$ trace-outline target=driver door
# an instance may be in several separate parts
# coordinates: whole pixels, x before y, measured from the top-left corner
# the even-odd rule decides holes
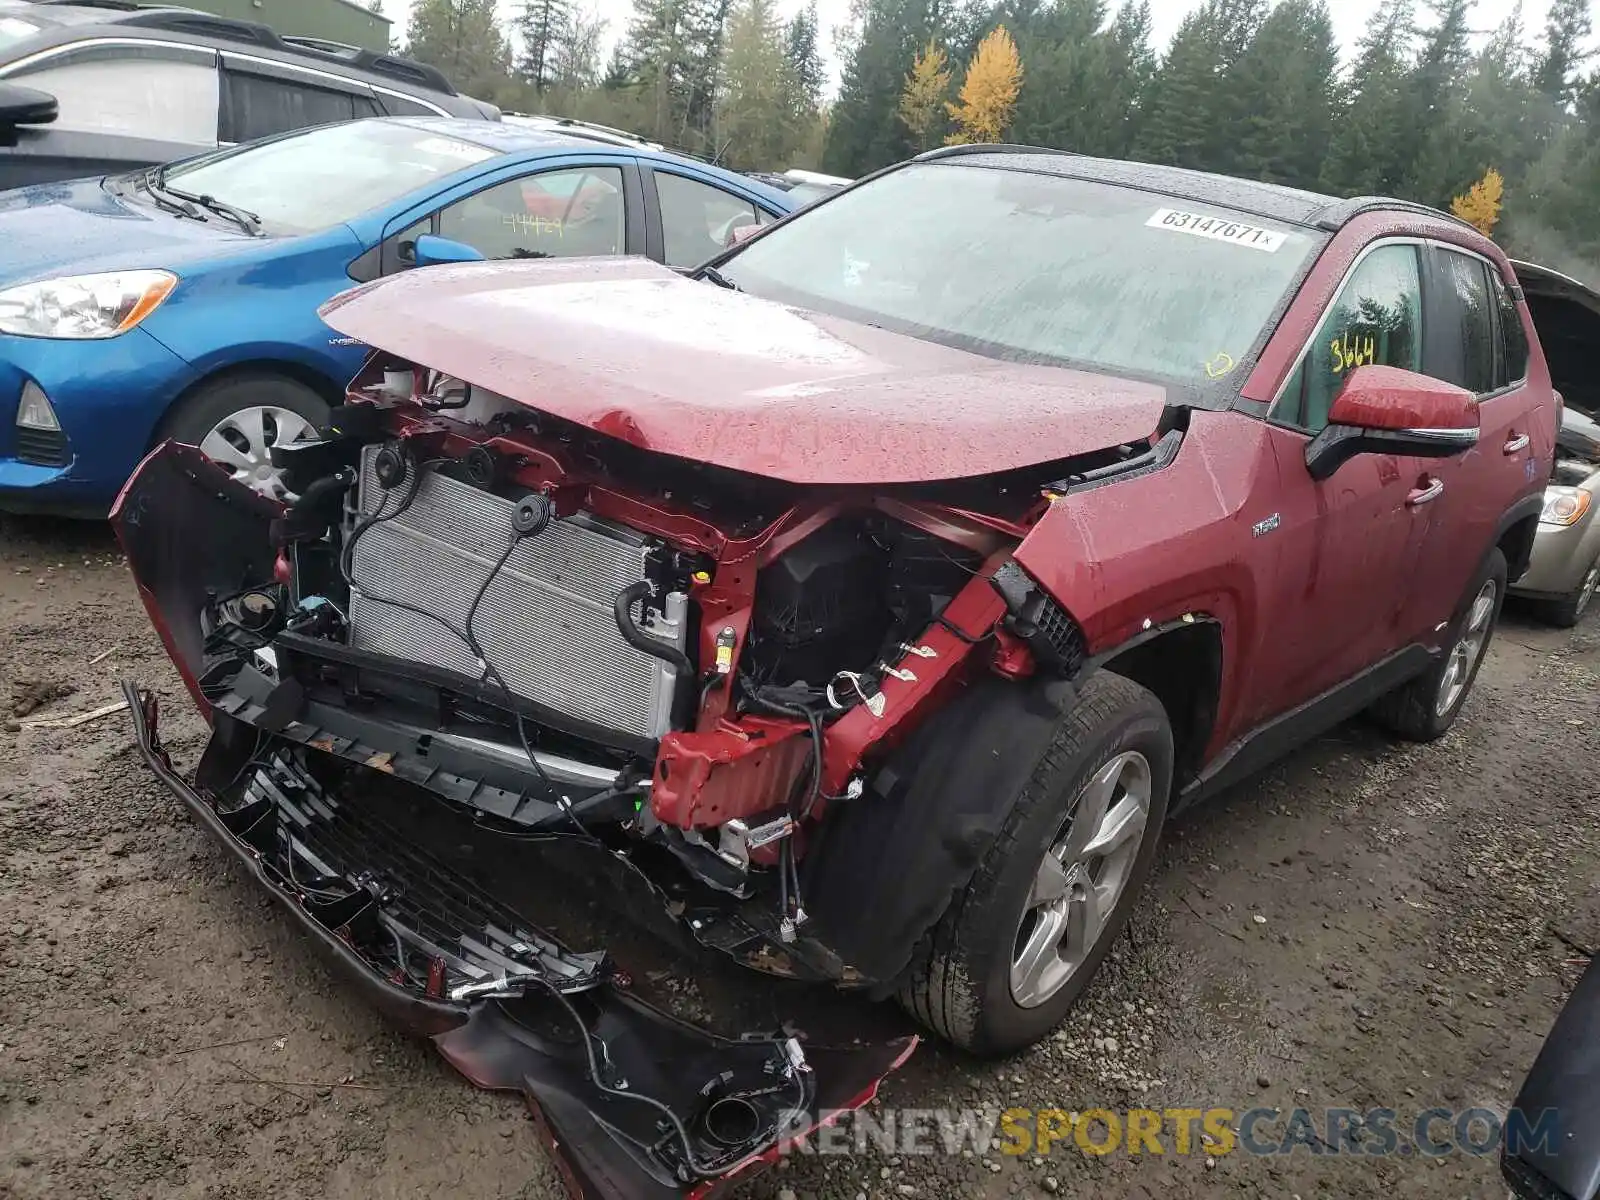
[[[445,205],[384,239],[381,268],[384,275],[407,269],[413,264],[416,237],[430,233],[472,246],[488,259],[539,259],[644,253],[644,226],[637,171],[631,162],[564,163],[502,179]]]
[[[1272,409],[1270,439],[1278,462],[1280,509],[1252,531],[1278,543],[1273,590],[1263,606],[1265,634],[1257,659],[1255,722],[1267,721],[1346,682],[1413,641],[1414,631],[1406,627],[1409,592],[1425,548],[1446,521],[1452,497],[1439,484],[1440,461],[1385,454],[1359,454],[1325,480],[1313,480],[1305,461],[1307,443],[1326,426],[1334,397],[1355,367],[1374,363],[1418,371],[1422,368],[1422,268],[1418,245],[1394,242],[1368,250],[1320,321],[1303,360]]]

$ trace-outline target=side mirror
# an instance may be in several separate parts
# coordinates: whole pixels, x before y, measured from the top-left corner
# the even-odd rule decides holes
[[[0,82],[0,127],[47,124],[56,120],[58,115],[58,104],[54,96],[44,92],[11,84]]]
[[[414,266],[424,266],[483,261],[485,256],[473,247],[465,243],[431,234],[424,234],[416,238],[413,257]]]
[[[1393,367],[1369,365],[1356,368],[1332,403],[1328,424],[1306,447],[1306,464],[1313,479],[1322,480],[1332,476],[1342,464],[1358,454],[1371,453],[1437,458],[1454,456],[1476,446],[1479,435],[1479,410],[1472,392],[1427,376]]]

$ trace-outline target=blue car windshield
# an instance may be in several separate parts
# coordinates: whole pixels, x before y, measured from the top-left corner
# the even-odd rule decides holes
[[[499,156],[499,151],[422,127],[376,119],[324,126],[175,165],[167,172],[166,183],[187,193],[207,196],[258,215],[266,232],[290,235],[311,232],[340,224],[456,172]]]

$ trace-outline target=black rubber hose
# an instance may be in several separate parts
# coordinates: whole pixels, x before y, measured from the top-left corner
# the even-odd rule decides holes
[[[694,675],[693,666],[686,654],[676,647],[665,644],[640,630],[630,614],[633,605],[656,594],[656,586],[651,580],[642,580],[619,591],[614,602],[614,616],[620,635],[631,645],[643,653],[660,659],[678,669],[680,683],[687,679],[692,680]]]

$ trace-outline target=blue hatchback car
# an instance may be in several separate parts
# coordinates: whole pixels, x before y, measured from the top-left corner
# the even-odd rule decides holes
[[[792,208],[783,191],[688,158],[568,131],[449,119],[378,118],[310,129],[127,176],[39,186],[0,195],[0,510],[102,515],[146,451],[168,437],[193,444],[260,492],[281,493],[269,449],[312,435],[359,365],[364,349],[336,336],[316,315],[322,302],[357,283],[440,260],[634,254],[679,267],[694,266],[724,248],[742,227],[769,223]]]

